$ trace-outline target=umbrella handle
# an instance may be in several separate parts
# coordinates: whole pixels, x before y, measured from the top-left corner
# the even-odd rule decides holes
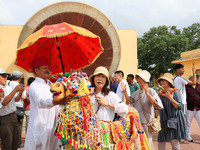
[[[61,53],[60,49],[60,45],[58,44],[57,45],[57,47],[58,49],[61,62],[63,73],[64,76],[65,74],[65,72],[63,62]],[[57,36],[56,38],[57,44],[58,42],[59,43]]]

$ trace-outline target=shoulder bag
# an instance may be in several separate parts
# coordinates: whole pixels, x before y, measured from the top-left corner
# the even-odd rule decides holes
[[[165,111],[167,118],[167,126],[168,128],[177,130],[177,126],[178,126],[178,120],[177,120],[177,111],[176,111],[176,117],[173,118],[168,118],[168,114],[165,108],[167,108],[164,106],[164,111]],[[164,103],[163,104],[164,105]],[[175,93],[174,93],[175,94]],[[176,95],[175,96],[176,96]]]
[[[145,112],[144,107],[142,104],[140,94],[139,92],[139,96],[140,104],[142,108],[144,115],[146,119],[147,123],[146,125],[147,125],[149,133],[150,132],[159,132],[161,129],[161,125],[159,120],[157,119],[159,118],[153,118],[153,119],[150,123],[149,120]]]

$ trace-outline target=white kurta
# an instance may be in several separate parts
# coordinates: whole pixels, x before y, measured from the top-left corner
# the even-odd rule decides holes
[[[97,96],[101,96],[102,97],[108,102],[111,104],[114,104],[115,109],[114,111],[108,107],[103,106],[98,104],[95,100],[95,95],[93,95],[92,94],[91,99],[93,103],[93,106],[95,113],[98,109],[97,115],[100,120],[110,121],[114,121],[113,120],[116,112],[119,116],[123,117],[127,117],[126,116],[128,112],[128,108],[126,104],[122,102],[118,96],[114,92],[110,91],[108,95],[104,96],[102,93],[98,93]]]
[[[29,89],[30,105],[30,117],[29,122],[28,129],[25,142],[25,150],[54,150],[58,148],[59,142],[59,141],[55,135],[54,137],[54,128],[56,125],[56,107],[53,107],[53,102],[52,104],[53,97],[51,92],[50,91],[50,81],[46,82],[42,79],[38,77],[36,77],[35,81],[31,84]]]

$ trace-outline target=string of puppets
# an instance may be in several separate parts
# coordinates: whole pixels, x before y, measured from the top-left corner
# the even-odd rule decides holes
[[[95,113],[92,102],[90,98],[90,93],[87,84],[86,78],[88,78],[86,73],[82,72],[75,72],[71,74],[67,74],[63,77],[58,77],[54,76],[54,82],[51,86],[51,90],[58,101],[62,99],[65,96],[70,98],[71,100],[67,105],[63,105],[59,113],[59,117],[57,125],[55,128],[55,134],[62,143],[61,147],[67,150],[150,150],[151,148],[147,138],[145,134],[139,119],[139,115],[137,111],[133,107],[129,107],[129,111],[126,117],[114,122],[110,121],[104,121],[99,119]]]

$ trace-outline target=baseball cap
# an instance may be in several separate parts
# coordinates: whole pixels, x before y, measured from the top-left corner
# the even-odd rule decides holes
[[[5,70],[0,68],[0,75],[9,75],[9,73],[6,73]]]
[[[15,70],[13,71],[11,76],[18,79],[19,78],[21,77],[23,73],[17,70]]]

